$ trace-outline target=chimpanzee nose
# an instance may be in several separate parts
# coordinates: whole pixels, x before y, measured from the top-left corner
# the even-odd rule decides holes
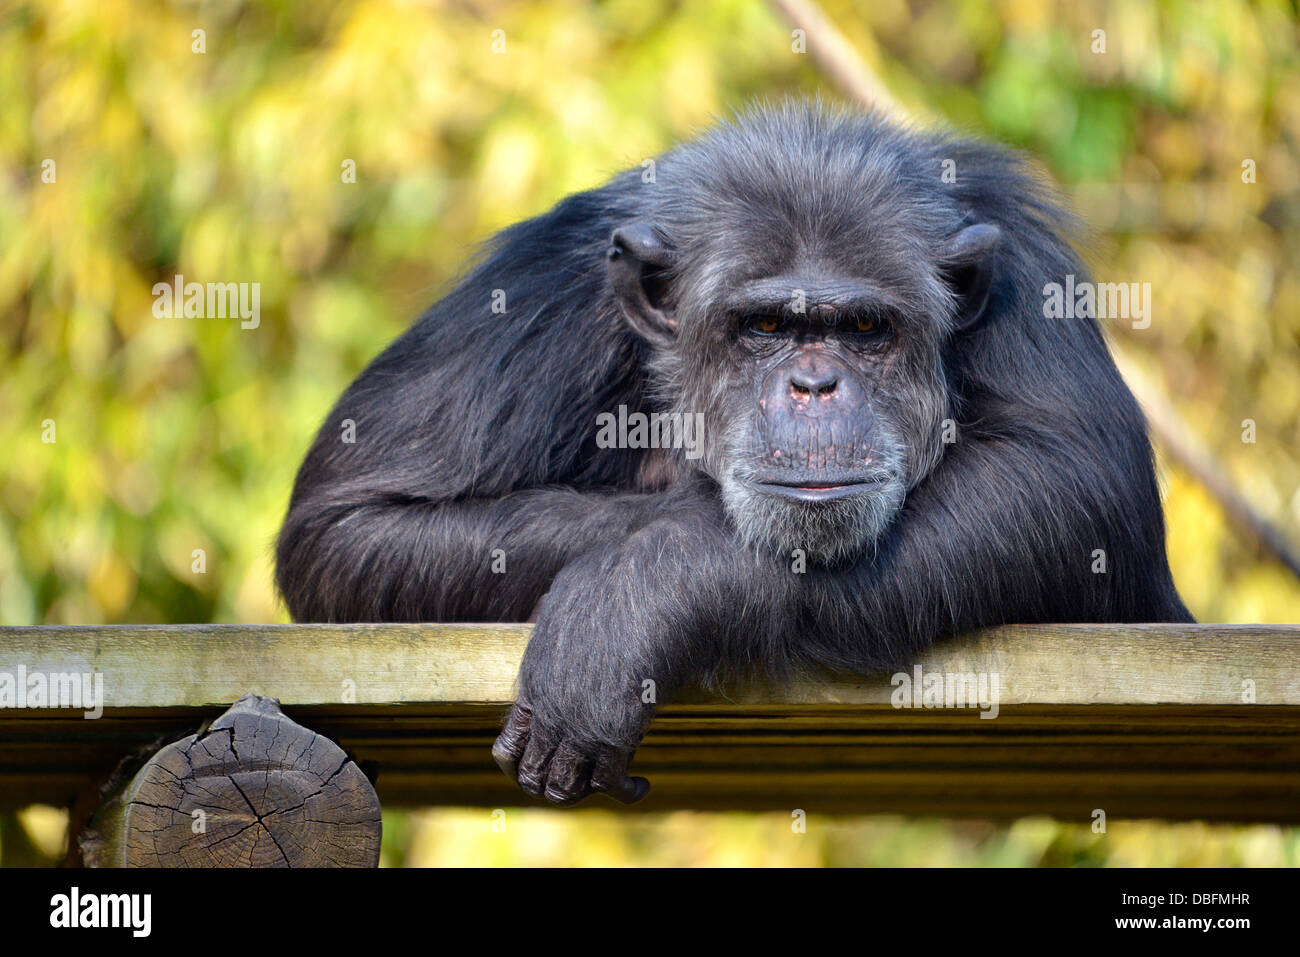
[[[824,366],[808,365],[790,372],[790,385],[793,397],[797,399],[818,398],[830,398],[838,387],[839,377],[836,370]]]

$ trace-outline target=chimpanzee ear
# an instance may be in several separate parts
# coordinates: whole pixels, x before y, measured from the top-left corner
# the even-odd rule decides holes
[[[977,325],[987,312],[994,275],[993,265],[994,255],[1001,238],[1000,228],[991,224],[981,223],[966,227],[947,242],[940,254],[941,270],[960,298],[955,323],[957,331],[966,331]]]
[[[645,224],[635,224],[615,230],[607,257],[607,270],[612,289],[632,328],[655,347],[668,348],[675,340],[677,318],[668,297],[667,271],[675,259],[674,252],[655,228]]]

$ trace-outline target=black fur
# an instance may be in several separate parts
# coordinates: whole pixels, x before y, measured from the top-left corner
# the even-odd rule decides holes
[[[596,789],[630,801],[645,791],[625,768],[649,718],[645,681],[660,702],[680,687],[757,666],[782,675],[812,664],[868,671],[900,664],[938,636],[1003,622],[1188,621],[1165,558],[1163,519],[1144,419],[1109,356],[1096,321],[1043,318],[1043,286],[1086,271],[1070,245],[1071,223],[1046,188],[1006,151],[946,135],[902,130],[877,117],[837,114],[819,107],[788,106],[755,112],[661,158],[653,184],[634,170],[497,235],[483,261],[363,372],[332,411],[301,468],[278,546],[277,581],[294,619],[321,621],[525,620],[539,614],[520,680],[520,702],[497,748],[498,758],[529,792],[566,804]],[[750,455],[755,373],[735,356],[719,302],[741,281],[808,270],[810,262],[824,275],[859,277],[883,288],[899,305],[903,358],[866,373],[878,461],[892,461],[902,504],[869,528],[871,541],[793,572],[791,550],[764,540],[768,500],[734,488],[737,457]],[[674,316],[673,342],[652,346],[626,321],[605,265],[615,229],[652,223],[675,257],[657,278]],[[705,413],[706,451],[702,460],[596,447],[596,416],[620,407]],[[976,301],[942,251],[971,224],[990,224],[1001,234]],[[958,441],[944,446],[934,436],[942,418],[956,420]],[[939,181],[944,159],[956,161],[957,183]],[[1105,550],[1107,571],[1093,573],[1093,549]],[[493,549],[504,552],[506,573],[492,573]],[[355,444],[341,441],[346,419],[355,421]],[[497,289],[505,292],[505,314],[490,309]]]

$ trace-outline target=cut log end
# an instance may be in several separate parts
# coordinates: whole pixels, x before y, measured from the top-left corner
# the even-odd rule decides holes
[[[379,858],[381,828],[380,803],[369,780],[335,743],[285,717],[275,699],[247,694],[204,731],[161,748],[131,780],[102,822],[97,820],[83,845],[88,863],[140,867],[375,867]]]

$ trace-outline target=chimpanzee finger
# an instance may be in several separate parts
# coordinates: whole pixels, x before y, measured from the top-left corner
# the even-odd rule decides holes
[[[504,727],[494,743],[492,751],[494,760],[504,773],[512,780],[516,780],[518,763],[524,752],[528,740],[531,723],[531,710],[525,705],[517,703],[512,708],[508,716]]]
[[[576,803],[591,794],[590,779],[593,763],[592,759],[578,750],[572,743],[566,741],[560,744],[551,759],[544,795],[547,800],[559,806],[568,806]]]
[[[551,758],[559,742],[556,738],[533,725],[530,731],[524,752],[517,766],[516,782],[528,794],[535,797],[542,797],[545,789]]]
[[[650,788],[650,782],[642,777],[630,777],[626,772],[633,752],[603,748],[596,760],[591,779],[591,788],[625,804],[636,803],[646,796]]]

